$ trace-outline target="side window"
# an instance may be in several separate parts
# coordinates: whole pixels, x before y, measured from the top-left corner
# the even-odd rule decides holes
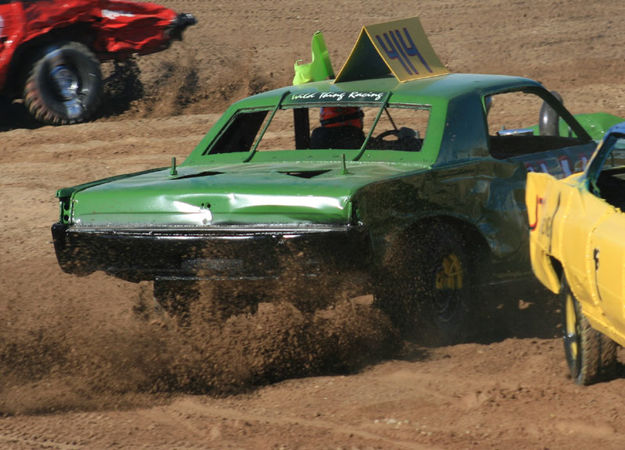
[[[487,116],[489,135],[492,136],[504,135],[507,133],[521,135],[533,135],[534,131],[531,127],[538,123],[540,111],[543,101],[541,98],[533,94],[527,94],[520,92],[513,92],[489,96],[484,100],[488,110]]]
[[[590,185],[590,191],[595,195],[605,200],[612,205],[625,210],[625,137],[607,139],[604,145],[608,145],[607,151],[597,171],[591,176]]]
[[[513,92],[488,96],[484,98],[484,103],[487,110],[487,123],[488,127],[490,152],[493,157],[500,159],[540,152],[576,145],[585,144],[582,140],[575,138],[570,129],[562,133],[561,120],[555,113],[549,116],[548,120],[552,121],[553,128],[560,131],[553,134],[547,133],[540,134],[539,124],[541,117],[541,109],[544,102],[539,96],[531,93]]]

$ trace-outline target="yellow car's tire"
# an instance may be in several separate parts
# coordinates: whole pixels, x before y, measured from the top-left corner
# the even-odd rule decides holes
[[[576,384],[587,385],[613,377],[616,364],[616,343],[600,332],[592,328],[588,320],[582,313],[581,306],[571,290],[565,277],[563,276],[561,293],[563,322],[563,340],[566,360],[572,377]]]

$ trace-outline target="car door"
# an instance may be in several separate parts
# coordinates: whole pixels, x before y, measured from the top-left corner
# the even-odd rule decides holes
[[[592,287],[608,323],[617,328],[621,333],[625,332],[625,316],[624,267],[625,244],[623,237],[625,230],[625,215],[621,210],[625,205],[625,132],[613,132],[604,139],[598,153],[588,171],[587,203],[597,203],[597,222],[590,231],[586,257],[589,264],[588,272]]]
[[[625,230],[625,214],[624,214],[604,201],[606,211],[600,221],[592,231],[590,236],[590,240],[587,250],[587,259],[590,265],[589,270],[589,277],[592,281],[591,285],[595,292],[601,306],[609,323],[625,331],[625,314],[623,284],[623,275],[625,248],[625,242],[622,237]]]
[[[597,292],[596,275],[598,260],[597,248],[591,243],[594,231],[612,214],[612,208],[600,199],[593,196],[581,184],[562,185],[558,201],[562,204],[558,207],[562,211],[553,215],[553,229],[557,231],[558,236],[554,236],[554,245],[561,250],[561,260],[568,282],[582,304],[587,303],[596,306],[602,306]]]

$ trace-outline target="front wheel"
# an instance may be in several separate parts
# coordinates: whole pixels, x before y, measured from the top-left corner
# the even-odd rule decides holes
[[[592,328],[588,320],[583,314],[579,303],[575,296],[572,292],[565,277],[563,275],[561,294],[564,334],[563,339],[566,360],[572,377],[576,384],[587,385],[612,377],[616,361],[616,343],[600,332]]]
[[[28,73],[23,92],[26,109],[36,120],[45,124],[60,125],[82,122],[87,120],[94,115],[102,96],[102,76],[99,62],[93,53],[83,44],[76,42],[63,42],[56,45],[50,46],[40,51],[34,59]]]
[[[386,262],[376,295],[376,303],[390,315],[392,320],[406,336],[415,338],[423,344],[436,345],[447,344],[461,341],[471,334],[474,282],[466,247],[461,234],[452,226],[443,222],[421,227],[416,232],[404,236],[389,250],[393,253]]]

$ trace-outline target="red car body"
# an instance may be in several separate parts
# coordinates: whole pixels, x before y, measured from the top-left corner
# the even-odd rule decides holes
[[[17,1],[0,4],[0,93],[7,95],[19,94],[22,64],[35,49],[59,38],[76,40],[87,45],[100,61],[111,59],[123,59],[132,54],[146,54],[156,52],[167,48],[172,40],[181,38],[182,32],[187,26],[195,23],[194,17],[189,14],[178,14],[172,10],[153,3],[140,3],[123,0],[43,0]]]

